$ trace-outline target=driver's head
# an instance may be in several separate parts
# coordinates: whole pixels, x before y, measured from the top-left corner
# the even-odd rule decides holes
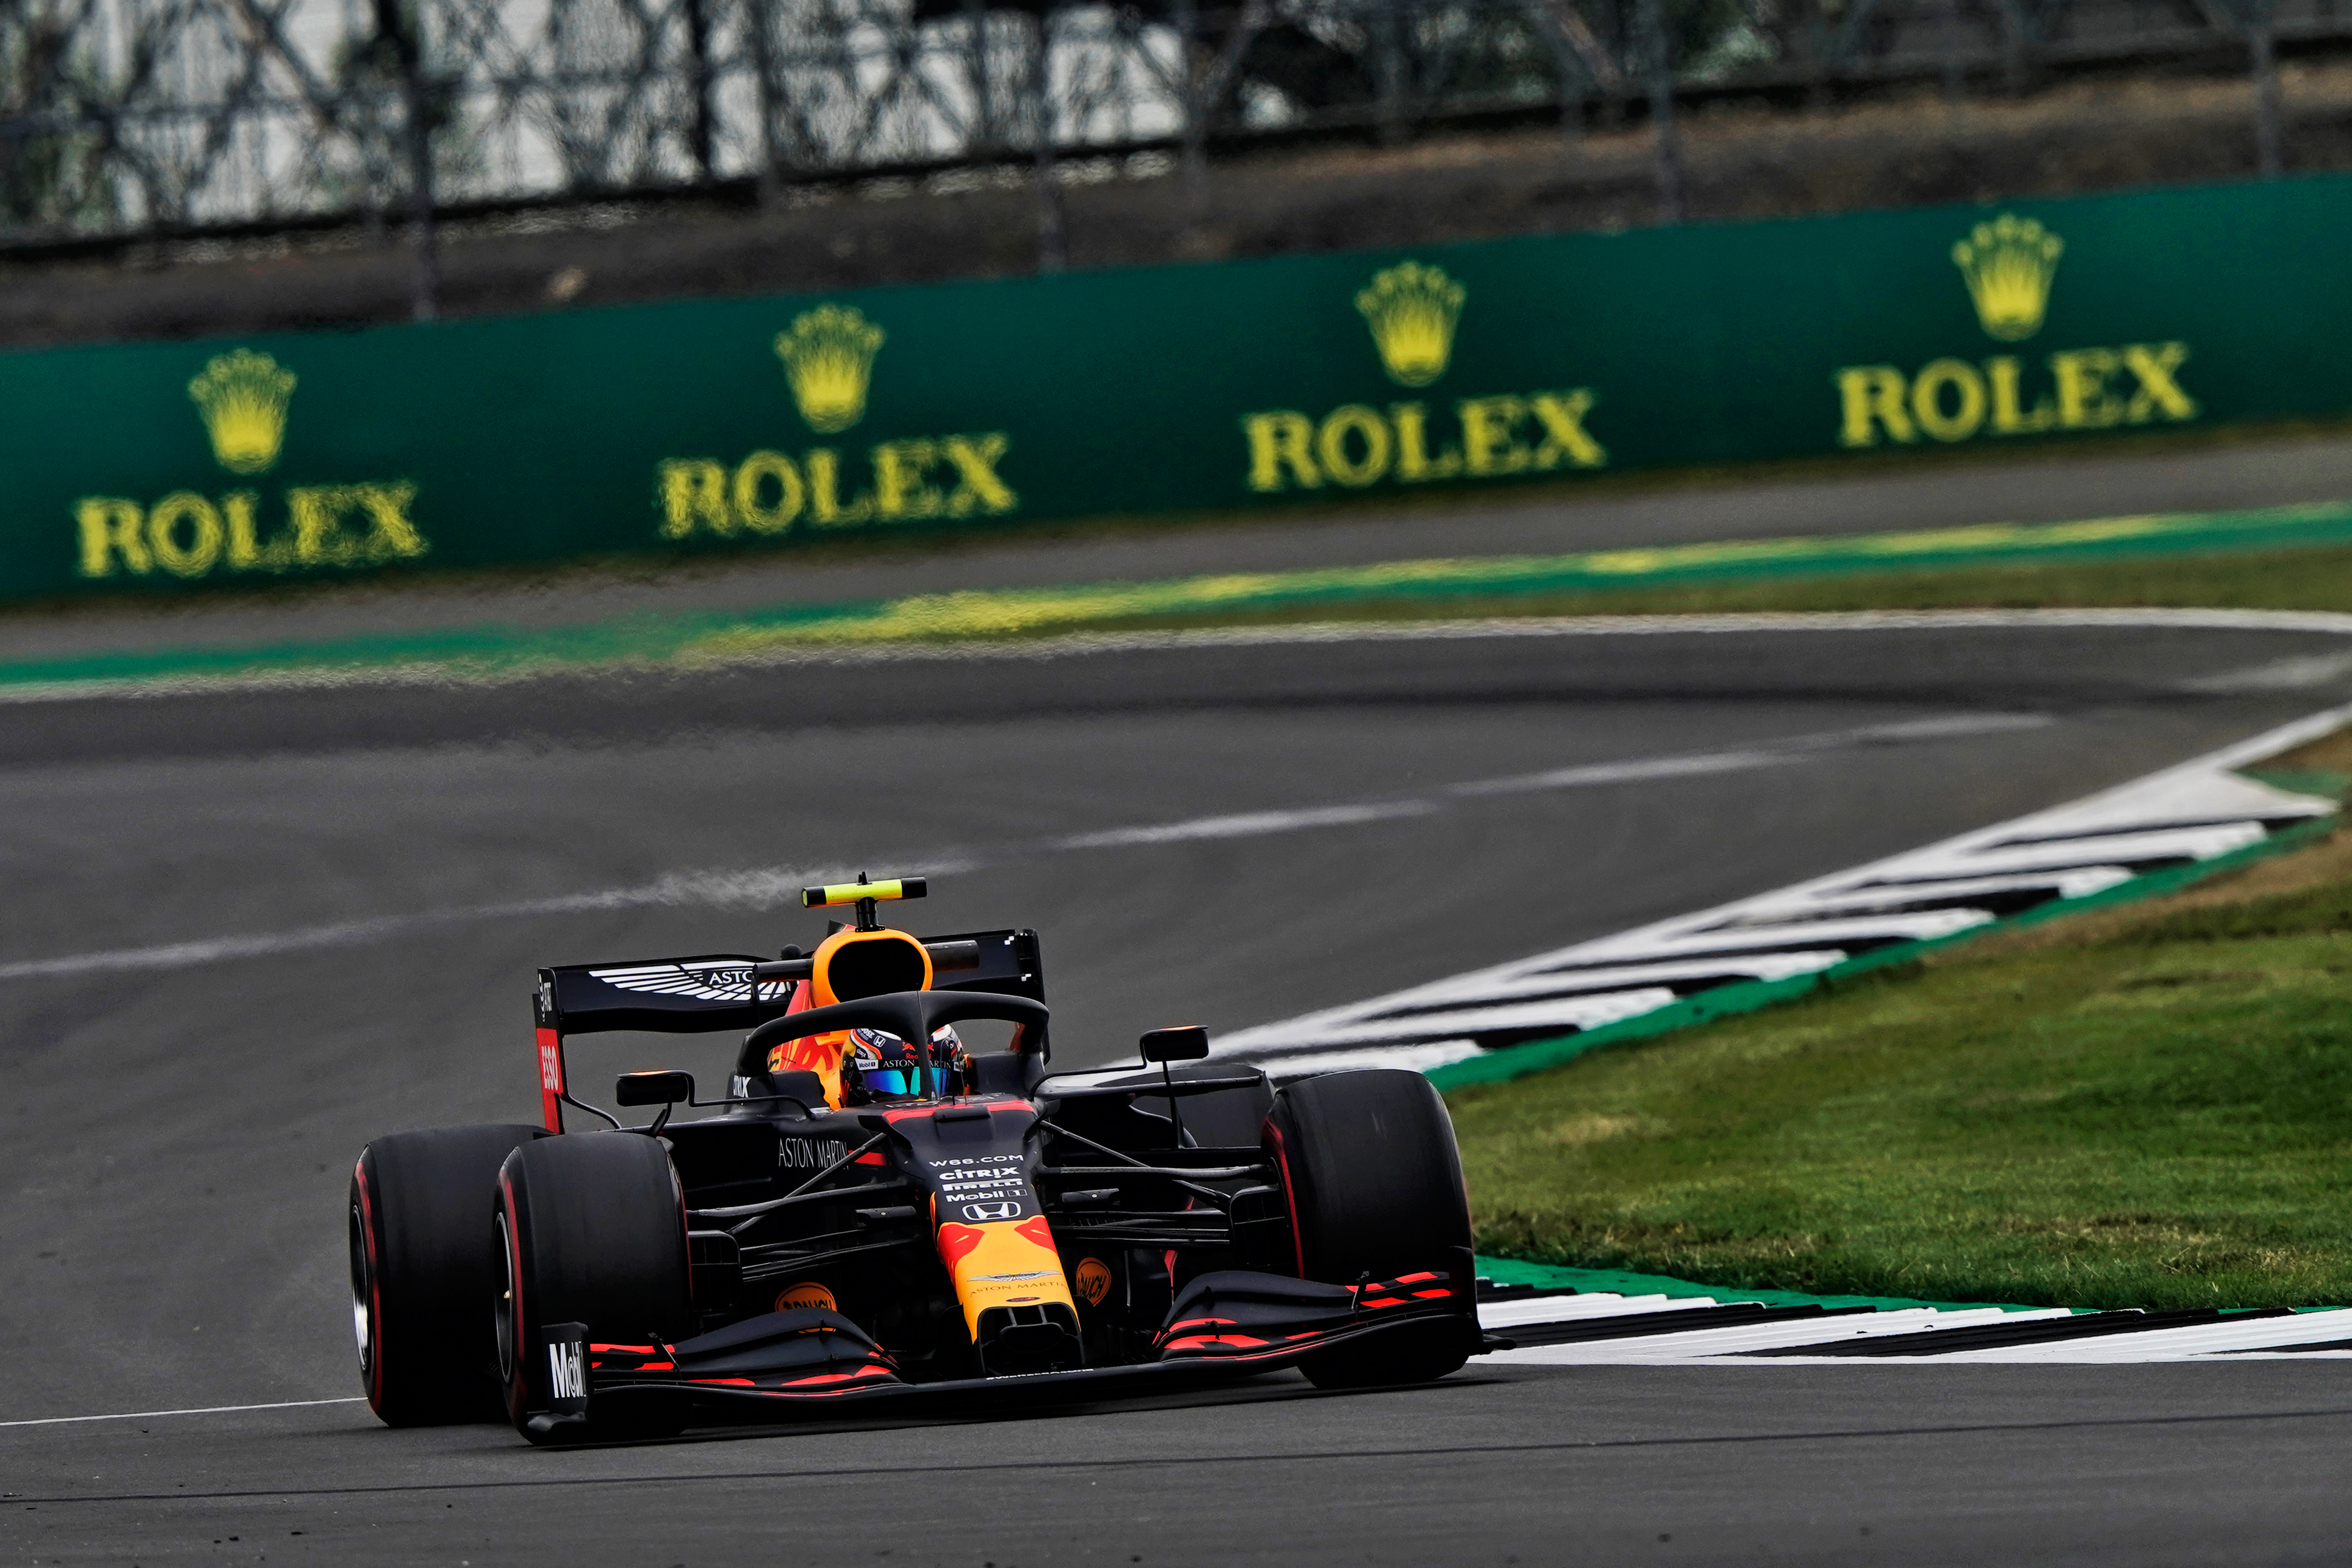
[[[888,1031],[862,1027],[850,1031],[845,1065],[855,1065],[861,1088],[871,1096],[907,1096],[921,1092],[919,1060],[911,1044]],[[935,1084],[944,1088],[944,1073],[962,1049],[960,1037],[952,1026],[941,1026],[931,1036]]]

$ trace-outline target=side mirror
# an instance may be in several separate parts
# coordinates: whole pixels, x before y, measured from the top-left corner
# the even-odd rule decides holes
[[[1141,1036],[1139,1043],[1142,1058],[1147,1062],[1163,1062],[1204,1059],[1210,1053],[1209,1037],[1204,1027],[1196,1025],[1170,1026],[1150,1031]]]
[[[681,1070],[656,1069],[622,1074],[615,1082],[615,1100],[623,1107],[670,1105],[691,1100],[695,1091],[695,1081],[691,1074]]]

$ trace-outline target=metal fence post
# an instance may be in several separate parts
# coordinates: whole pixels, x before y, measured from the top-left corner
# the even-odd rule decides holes
[[[692,109],[689,129],[689,150],[699,183],[707,184],[712,179],[715,136],[712,71],[709,59],[710,25],[705,0],[681,0],[688,52],[688,82]]]
[[[1580,147],[1585,136],[1585,98],[1573,54],[1562,41],[1554,37],[1550,39],[1559,81],[1558,90],[1560,138],[1570,149]]]
[[[1066,268],[1066,227],[1063,198],[1056,174],[1054,145],[1055,129],[1049,64],[1053,7],[1049,5],[1038,12],[1030,81],[1034,129],[1034,180],[1037,202],[1038,269],[1041,273],[1057,272]]]
[[[1194,68],[1194,47],[1199,30],[1197,0],[1175,0],[1171,17],[1177,37],[1177,81],[1179,89],[1181,175],[1183,193],[1188,207],[1196,216],[1204,205],[1207,195],[1206,141],[1207,107],[1203,101],[1202,84]]]
[[[1948,108],[1957,116],[1967,87],[1962,48],[1966,21],[1962,0],[1943,0],[1940,17],[1945,34],[1939,52],[1941,69],[1941,89]]]
[[[2284,116],[2275,50],[2275,0],[2243,0],[2254,104],[2255,136],[2258,171],[2263,179],[2276,178],[2283,171]]]
[[[969,47],[968,65],[974,101],[974,110],[967,141],[967,153],[984,158],[996,152],[1002,139],[995,116],[993,75],[989,52],[988,15],[983,0],[963,0],[961,7]]]
[[[1559,74],[1562,136],[1571,146],[1582,141],[1588,104],[1597,97],[1606,113],[1613,118],[1623,83],[1614,57],[1578,10],[1573,0],[1536,0],[1538,25],[1551,47]]]
[[[2032,84],[2034,70],[2033,49],[2034,20],[2030,0],[2001,0],[2003,27],[2004,87],[2011,97],[2022,95]]]
[[[1379,140],[1385,145],[1394,145],[1405,141],[1408,122],[1406,56],[1403,45],[1403,0],[1382,0],[1376,16],[1377,118]]]
[[[1247,0],[1191,95],[1195,109],[1192,129],[1199,142],[1198,155],[1201,200],[1205,201],[1207,174],[1205,143],[1208,129],[1234,86],[1249,47],[1270,22],[1272,14],[1268,0]]]
[[[1679,223],[1685,215],[1684,175],[1675,115],[1675,88],[1663,0],[1639,0],[1639,25],[1643,38],[1655,164],[1659,219],[1663,223]]]
[[[762,210],[772,208],[778,199],[782,160],[778,126],[782,93],[777,76],[771,32],[770,0],[744,0],[743,16],[755,77],[755,101],[759,122],[760,163],[755,178],[756,201]]]
[[[422,0],[412,13],[404,14],[400,0],[375,0],[375,19],[379,38],[389,40],[401,70],[404,101],[404,141],[409,176],[410,237],[414,260],[412,278],[412,316],[419,321],[436,318],[440,279],[435,205],[431,94],[424,60]]]

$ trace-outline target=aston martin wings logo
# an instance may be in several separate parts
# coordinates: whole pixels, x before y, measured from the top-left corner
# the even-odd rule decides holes
[[[740,958],[680,959],[663,963],[589,970],[590,976],[622,990],[715,1002],[744,1002],[751,999],[752,973]],[[763,1001],[784,998],[790,981],[761,981],[757,998]]]

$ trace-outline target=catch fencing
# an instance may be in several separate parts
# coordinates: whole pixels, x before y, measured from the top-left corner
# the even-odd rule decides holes
[[[1233,146],[1355,130],[1394,140],[1433,124],[1550,120],[1570,130],[1630,111],[1667,120],[1675,101],[1728,95],[1813,99],[1893,82],[1936,82],[1949,93],[2021,90],[2053,72],[2179,62],[2249,69],[2263,87],[2263,161],[2277,163],[2276,50],[2352,45],[2352,17],[2331,0],[2202,0],[2159,7],[2136,0],[1140,0],[1114,5],[1042,0],[19,0],[0,9],[0,251],[22,256],[190,236],[268,235],[337,226],[430,225],[435,217],[685,195],[776,201],[797,184],[1168,150],[1197,175],[1211,142]]]

